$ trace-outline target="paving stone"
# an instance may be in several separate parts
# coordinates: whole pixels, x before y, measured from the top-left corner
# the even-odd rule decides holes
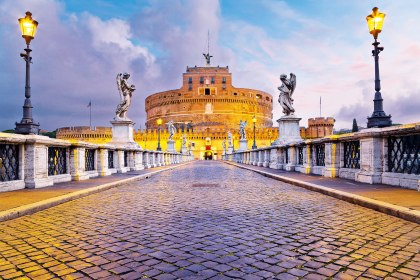
[[[265,177],[258,174],[214,161],[199,161],[152,177],[147,180],[134,182],[45,210],[35,214],[0,223],[0,278],[28,277],[37,279],[90,277],[96,279],[139,279],[145,277],[153,279],[220,279],[235,278],[255,280],[267,278],[280,279],[284,278],[323,279],[330,277],[336,279],[383,279],[387,277],[401,279],[419,278],[420,256],[418,250],[420,226],[409,222]],[[216,181],[224,187],[216,188],[190,188],[191,183],[203,184]]]

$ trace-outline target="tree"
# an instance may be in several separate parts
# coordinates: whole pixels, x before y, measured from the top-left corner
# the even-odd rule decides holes
[[[353,121],[352,132],[358,132],[359,131],[356,119],[354,117]]]

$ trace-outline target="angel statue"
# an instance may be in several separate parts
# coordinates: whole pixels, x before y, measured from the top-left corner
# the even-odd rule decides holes
[[[247,121],[244,121],[240,120],[240,139],[243,140],[241,139],[246,139],[246,135],[245,128],[247,124]]]
[[[291,115],[293,115],[295,111],[293,107],[293,101],[292,96],[294,91],[296,87],[296,75],[292,73],[290,73],[290,79],[287,79],[287,75],[284,74],[280,75],[280,79],[282,82],[282,84],[278,89],[280,92],[278,101],[282,107],[283,108],[283,112],[286,116]]]
[[[187,139],[186,135],[184,134],[183,133],[182,142],[182,147],[186,147]]]
[[[117,107],[115,112],[116,114],[115,120],[128,120],[127,116],[127,112],[129,107],[131,103],[131,99],[132,95],[135,90],[135,85],[129,85],[128,83],[128,79],[131,75],[128,73],[118,73],[116,79],[117,85],[120,96],[120,103]]]
[[[207,54],[203,53],[204,58],[205,56],[206,61],[206,65],[210,65],[210,61],[212,56],[208,53]]]
[[[173,137],[176,132],[176,129],[174,125],[172,120],[170,121],[165,125],[167,125],[167,129],[169,133],[169,139],[167,140],[173,140]]]
[[[228,146],[230,147],[234,146],[232,144],[232,134],[229,130],[227,133],[228,142]]]

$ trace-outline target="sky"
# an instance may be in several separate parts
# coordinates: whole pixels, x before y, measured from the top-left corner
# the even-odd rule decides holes
[[[145,128],[144,100],[148,95],[161,91],[180,88],[186,66],[205,66],[205,61],[202,55],[207,49],[207,35],[210,31],[210,52],[213,56],[212,65],[228,66],[233,76],[233,86],[263,90],[273,95],[273,122],[282,116],[282,112],[278,100],[279,75],[293,73],[297,75],[297,86],[294,95],[295,114],[302,118],[301,126],[307,125],[307,119],[320,116],[320,98],[322,99],[321,116],[336,118],[335,129],[350,128],[354,117],[360,126],[366,126],[367,118],[373,111],[374,85],[374,62],[371,52],[373,39],[368,30],[365,18],[376,5],[386,15],[383,31],[378,38],[385,50],[380,54],[380,74],[385,113],[392,115],[393,122],[403,124],[420,122],[420,32],[415,32],[420,23],[420,6],[418,0],[335,0],[240,0],[88,0],[0,0],[0,130],[13,129],[16,121],[21,121],[24,98],[25,64],[19,55],[25,47],[17,21],[28,9],[39,23],[36,37],[31,43],[33,62],[31,66],[31,96],[34,120],[40,123],[41,128],[50,131],[60,127],[89,125],[89,101],[92,105],[92,126],[109,126],[120,98],[114,81],[117,73],[130,72],[130,82],[137,86],[128,115],[136,123],[135,129]]]

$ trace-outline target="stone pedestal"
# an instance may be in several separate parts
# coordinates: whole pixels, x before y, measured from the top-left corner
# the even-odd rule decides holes
[[[182,154],[187,154],[187,147],[186,146],[182,146],[181,151]]]
[[[233,147],[234,146],[229,146],[227,152],[227,154],[232,154],[234,150]]]
[[[248,140],[246,139],[240,139],[239,142],[240,144],[239,151],[246,151],[248,148]]]
[[[176,152],[175,149],[175,141],[173,140],[168,140],[167,143],[167,151],[170,152]]]
[[[300,135],[300,130],[299,121],[302,119],[290,114],[289,116],[283,116],[279,119],[277,121],[279,124],[279,138],[271,144],[273,145],[273,146],[285,144],[287,143],[301,141],[302,139]]]
[[[134,141],[133,134],[133,127],[135,123],[130,120],[120,120],[116,121],[111,121],[112,127],[112,139],[110,143],[109,144],[126,147],[129,148],[142,148]]]

